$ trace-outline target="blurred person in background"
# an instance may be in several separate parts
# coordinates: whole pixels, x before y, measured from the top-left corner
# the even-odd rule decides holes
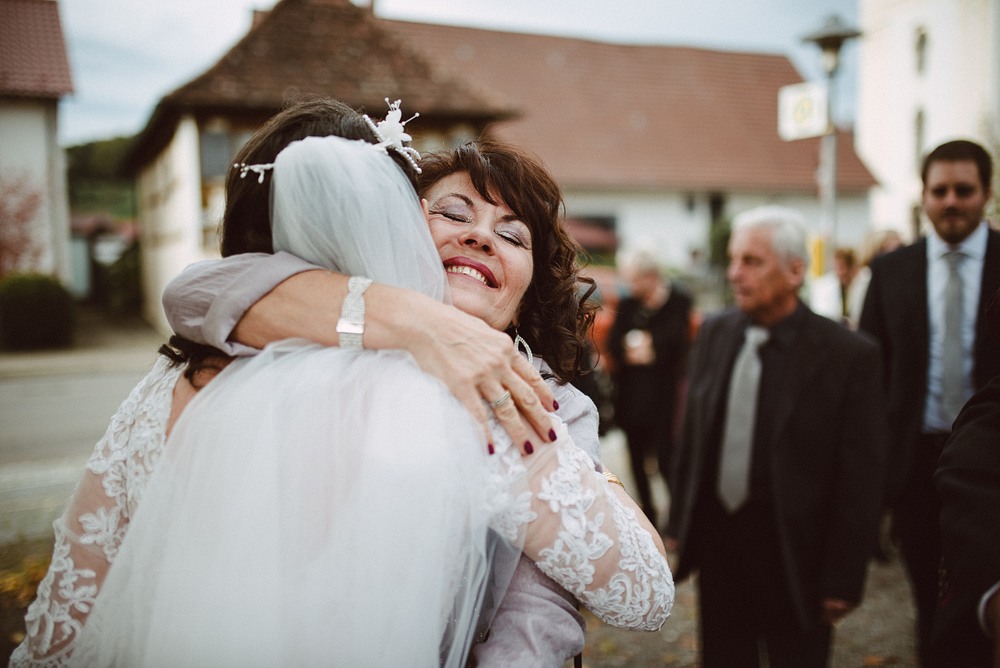
[[[856,254],[853,248],[843,246],[835,249],[833,257],[833,271],[822,275],[813,280],[809,287],[810,308],[816,313],[850,326],[850,305],[852,301],[852,290],[859,268]]]
[[[992,160],[985,148],[971,141],[959,140],[942,144],[926,155],[922,167],[922,206],[933,227],[932,233],[914,244],[873,260],[870,280],[859,328],[875,336],[883,350],[883,374],[888,393],[888,415],[891,432],[890,457],[892,477],[887,481],[887,500],[893,513],[893,528],[913,591],[917,612],[918,654],[923,665],[927,665],[932,621],[938,598],[941,535],[937,520],[942,509],[931,477],[958,412],[972,394],[1000,373],[1000,356],[989,345],[984,314],[990,296],[1000,287],[1000,236],[983,217],[991,196]]]
[[[633,473],[641,506],[648,517],[656,524],[656,515],[646,463],[647,459],[655,456],[664,482],[668,479],[674,440],[678,393],[690,344],[691,297],[664,278],[658,259],[649,251],[638,251],[625,258],[620,273],[628,283],[631,294],[620,301],[609,337],[609,355],[613,361],[615,394],[615,421],[625,434]]]
[[[858,255],[858,266],[849,293],[847,309],[847,315],[848,325],[853,329],[857,329],[871,277],[870,263],[876,258],[896,250],[904,245],[902,238],[896,230],[890,229],[884,229],[871,232],[862,243]]]

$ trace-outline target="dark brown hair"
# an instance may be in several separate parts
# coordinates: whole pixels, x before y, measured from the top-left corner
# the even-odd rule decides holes
[[[980,181],[984,191],[989,191],[991,186],[992,172],[992,162],[989,153],[981,146],[974,142],[966,140],[956,140],[942,144],[931,151],[925,158],[922,165],[921,174],[922,182],[926,187],[927,177],[930,166],[933,162],[946,162],[969,161],[973,162],[977,165]]]
[[[378,140],[362,115],[344,103],[331,98],[313,98],[292,103],[260,127],[237,154],[233,163],[250,165],[273,163],[279,152],[292,142],[311,136],[337,136],[349,139],[360,139],[376,144]],[[265,173],[264,184],[258,183],[257,175],[250,173],[243,179],[240,168],[231,166],[226,177],[226,205],[222,224],[220,250],[223,257],[248,252],[273,252],[270,213],[270,173]],[[415,174],[411,166],[399,155],[390,150],[389,155],[395,160],[413,183]]]
[[[417,177],[418,191],[422,197],[439,180],[453,173],[467,172],[478,194],[493,205],[503,203],[529,227],[532,236],[533,276],[520,308],[518,330],[535,352],[546,360],[559,380],[569,382],[582,372],[588,362],[586,336],[593,323],[598,305],[589,299],[595,288],[593,279],[579,276],[581,248],[563,226],[563,201],[559,186],[537,157],[520,148],[494,140],[481,140],[466,144],[454,150],[427,154],[420,162],[422,173]]]

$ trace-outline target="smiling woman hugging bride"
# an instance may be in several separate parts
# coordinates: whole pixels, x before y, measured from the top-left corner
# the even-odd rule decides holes
[[[197,395],[174,426],[98,597],[73,660],[81,665],[178,665],[194,661],[219,665],[463,665],[485,597],[504,582],[522,551],[601,618],[631,628],[659,628],[672,607],[673,585],[658,535],[623,491],[607,482],[553,414],[549,443],[524,458],[494,419],[490,435],[493,457],[482,448],[477,423],[441,382],[423,373],[407,351],[367,349],[362,307],[368,279],[443,300],[450,282],[456,304],[466,281],[469,300],[488,298],[489,311],[536,340],[562,374],[569,367],[541,326],[568,322],[564,313],[525,317],[551,301],[535,252],[553,246],[543,228],[520,212],[523,202],[497,198],[496,189],[463,172],[428,195],[430,234],[416,196],[399,163],[368,143],[333,136],[292,142],[277,155],[243,155],[244,162],[261,168],[272,197],[273,245],[313,263],[353,276],[346,315],[363,324],[359,340],[342,339],[338,349],[291,339],[268,346],[262,354],[232,363]],[[501,408],[513,402],[500,390],[494,403]],[[454,268],[446,278],[441,259]]]

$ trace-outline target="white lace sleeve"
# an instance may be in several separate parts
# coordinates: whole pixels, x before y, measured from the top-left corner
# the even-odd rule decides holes
[[[595,470],[594,462],[568,437],[565,425],[558,423],[559,440],[529,457],[519,458],[520,465],[527,466],[527,492],[516,496],[500,516],[504,525],[497,529],[505,536],[515,535],[510,524],[527,520],[527,525],[519,528],[524,531],[524,553],[535,561],[541,571],[570,592],[588,609],[604,622],[617,627],[639,630],[658,630],[669,615],[674,600],[674,584],[667,560],[657,547],[648,521],[640,522],[635,510],[621,501],[603,475]],[[505,447],[498,461],[517,470],[516,449]],[[508,471],[508,481],[516,478],[516,471]]]
[[[162,356],[119,408],[87,464],[86,470],[63,514],[54,522],[55,542],[51,564],[26,615],[26,638],[11,654],[10,666],[63,666],[68,662],[108,570],[115,558],[129,522],[162,449],[174,384],[182,369],[172,368]]]

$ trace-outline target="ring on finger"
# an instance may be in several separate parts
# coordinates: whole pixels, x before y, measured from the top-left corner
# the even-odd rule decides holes
[[[491,408],[495,410],[497,409],[511,399],[511,393],[508,389],[498,398],[490,402]]]

